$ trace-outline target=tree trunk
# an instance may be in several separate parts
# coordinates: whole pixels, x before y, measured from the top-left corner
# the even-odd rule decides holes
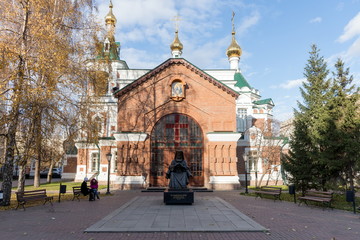
[[[7,132],[7,139],[5,157],[4,169],[4,173],[2,186],[3,192],[3,198],[2,205],[6,206],[10,205],[12,183],[13,171],[14,160],[14,156],[16,144],[16,133],[18,125],[20,104],[23,86],[25,70],[25,61],[24,57],[26,53],[27,37],[28,27],[29,13],[30,15],[29,2],[25,1],[23,9],[23,18],[21,36],[21,52],[18,57],[19,57],[19,62],[17,68],[17,78],[14,82],[14,95],[12,104],[11,109]]]
[[[263,179],[265,175],[269,170],[268,168],[261,176],[259,180],[259,186],[263,185],[262,184]],[[267,187],[268,183],[269,179],[268,178],[266,185]]]
[[[280,175],[280,171],[278,169],[277,173],[276,182],[275,180],[275,185],[278,185],[278,183]],[[279,167],[280,167],[280,166],[279,165]],[[284,184],[284,183],[283,182],[283,184]]]
[[[14,156],[16,141],[16,135],[17,121],[14,121],[9,123],[9,127],[7,136],[7,140],[5,158],[3,177],[2,189],[3,191],[3,197],[2,206],[6,206],[10,205],[11,194],[12,182],[13,174],[14,160]]]
[[[42,145],[42,141],[41,122],[41,115],[42,113],[40,109],[38,109],[37,116],[34,120],[34,125],[35,125],[34,129],[35,143],[35,150],[37,157],[36,155],[35,166],[34,183],[34,187],[40,187],[40,173],[41,159]]]
[[[351,191],[354,191],[354,175],[352,169],[352,167],[349,167],[347,175],[348,175],[349,183],[350,187],[349,185]]]
[[[54,162],[52,158],[50,161],[49,171],[48,172],[47,179],[47,183],[51,183],[52,181],[52,171],[54,164]]]
[[[25,164],[21,164],[19,167],[18,185],[17,189],[18,193],[20,191],[24,191],[25,183],[25,179],[26,165],[26,161]]]

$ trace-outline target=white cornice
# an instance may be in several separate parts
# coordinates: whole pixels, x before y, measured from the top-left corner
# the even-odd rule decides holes
[[[79,143],[75,143],[76,148],[79,149],[98,149],[98,146],[97,148],[96,144],[91,143],[87,143],[77,142]]]
[[[107,140],[109,139],[104,140],[100,139],[99,142],[99,146],[111,146],[116,147],[116,141],[114,140]]]
[[[114,133],[113,136],[115,137],[116,141],[122,141],[137,142],[141,142],[145,141],[148,135],[147,133]]]
[[[209,141],[212,142],[235,142],[239,140],[242,135],[242,133],[232,132],[213,132],[209,133],[206,133],[207,136]]]

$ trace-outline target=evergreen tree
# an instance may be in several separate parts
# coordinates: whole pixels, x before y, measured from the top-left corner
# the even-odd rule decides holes
[[[311,160],[311,155],[307,153],[312,151],[311,141],[307,133],[307,126],[306,121],[303,120],[300,115],[296,113],[294,123],[294,131],[291,138],[290,142],[291,150],[288,155],[282,155],[281,159],[282,161],[282,166],[286,172],[291,174],[288,177],[289,181],[294,184],[303,192],[307,189],[312,187],[313,178],[315,174]]]
[[[298,110],[295,110],[294,132],[290,144],[290,150],[289,154],[283,162],[284,169],[291,175],[291,181],[298,185],[303,191],[310,187],[318,188],[320,187],[324,188],[326,181],[330,178],[327,163],[326,154],[323,154],[329,149],[326,143],[325,134],[328,129],[329,119],[328,103],[331,96],[331,91],[329,91],[330,82],[328,79],[328,69],[323,57],[319,56],[319,50],[316,45],[312,45],[309,58],[305,68],[304,75],[308,81],[305,81],[300,89],[303,98],[303,102],[298,102]]]
[[[332,168],[332,170],[337,171],[338,175],[345,177],[347,185],[353,190],[355,176],[359,170],[360,154],[360,127],[359,104],[359,89],[355,89],[355,87],[352,83],[353,77],[349,75],[349,68],[345,69],[344,66],[344,62],[340,59],[338,59],[335,65],[336,72],[333,73],[333,88],[332,86],[333,97],[329,104],[329,109],[331,116],[329,123],[330,128],[327,133],[327,137],[329,144],[329,155],[328,153],[329,164]]]

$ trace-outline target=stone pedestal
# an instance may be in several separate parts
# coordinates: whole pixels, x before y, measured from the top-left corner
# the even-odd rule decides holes
[[[183,204],[187,204],[192,205],[190,204],[194,203],[194,192],[190,189],[168,189],[164,191],[164,203],[168,205],[168,204],[179,205]]]

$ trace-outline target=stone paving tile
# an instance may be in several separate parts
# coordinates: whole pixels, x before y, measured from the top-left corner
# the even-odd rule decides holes
[[[85,230],[87,232],[103,232],[114,231],[117,223],[122,232],[124,228],[133,232],[142,232],[150,230],[155,232],[160,228],[164,231],[194,231],[195,228],[198,231],[242,231],[246,230],[253,231],[264,231],[266,229],[238,211],[232,206],[219,198],[215,197],[197,198],[197,202],[192,205],[166,205],[159,201],[158,197],[137,197],[126,205],[121,207],[118,211],[109,215],[102,220]],[[143,216],[137,217],[140,215],[139,209],[143,209]],[[122,212],[126,213],[128,217],[126,218],[122,216]],[[131,217],[131,210],[135,212],[134,217]],[[167,209],[170,214],[165,215],[163,214]],[[229,219],[225,214],[229,214]]]
[[[269,229],[269,232],[202,232],[194,227],[192,232],[166,232],[161,228],[148,228],[148,232],[133,232],[127,228],[119,229],[127,232],[111,232],[91,233],[84,233],[85,229],[112,213],[117,211],[120,207],[125,206],[135,197],[144,196],[153,196],[162,197],[162,193],[142,193],[137,190],[129,191],[112,191],[112,196],[102,197],[100,201],[90,202],[83,199],[79,201],[63,201],[59,203],[55,202],[52,210],[49,205],[29,207],[25,211],[21,210],[0,211],[0,239],[23,240],[39,240],[43,239],[70,240],[112,240],[116,239],[137,240],[192,240],[196,239],[223,240],[247,240],[251,239],[260,240],[329,240],[333,239],[340,240],[360,240],[360,214],[354,214],[350,212],[309,207],[305,205],[299,206],[291,202],[261,199],[240,195],[238,191],[215,191],[211,193],[195,193],[195,202],[198,197],[210,198],[214,196],[224,200],[249,217]],[[115,231],[120,230],[116,227]]]

